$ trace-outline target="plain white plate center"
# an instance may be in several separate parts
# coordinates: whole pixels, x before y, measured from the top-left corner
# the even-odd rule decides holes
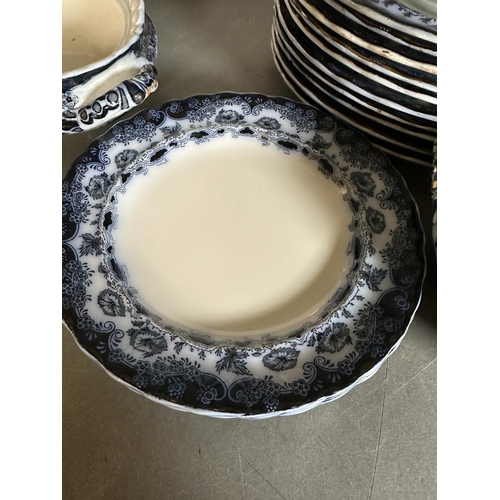
[[[166,321],[207,333],[229,333],[234,337],[241,337],[251,332],[272,330],[301,324],[322,308],[344,279],[353,259],[347,252],[353,234],[348,228],[353,216],[340,188],[318,170],[318,164],[297,151],[288,154],[272,145],[264,146],[256,139],[226,135],[202,144],[191,142],[169,153],[167,163],[149,167],[147,175],[135,175],[119,198],[117,227],[113,232],[116,256],[119,262],[126,265],[129,276],[128,283],[138,290],[140,302]]]

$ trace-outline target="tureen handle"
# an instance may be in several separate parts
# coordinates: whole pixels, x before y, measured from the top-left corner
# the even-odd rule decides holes
[[[92,102],[79,108],[72,108],[69,106],[63,106],[62,117],[62,129],[63,133],[68,133],[81,132],[95,127],[98,122],[106,123],[131,109],[139,105],[147,98],[149,94],[157,89],[158,85],[157,70],[153,64],[145,64],[137,75],[121,83],[111,90],[97,98]]]

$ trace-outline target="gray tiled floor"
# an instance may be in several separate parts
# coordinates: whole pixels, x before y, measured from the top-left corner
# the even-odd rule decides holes
[[[355,500],[423,500],[436,498],[436,259],[430,240],[431,212],[429,171],[397,163],[419,205],[427,236],[428,271],[421,305],[404,341],[376,375],[337,401],[297,416],[257,421],[219,420],[170,410],[139,396],[116,382],[81,352],[67,331],[63,331],[63,491],[65,500],[205,499],[210,500],[264,500],[320,498]],[[147,10],[158,31],[160,87],[142,107],[153,107],[169,99],[200,93],[226,90],[259,92],[294,97],[281,79],[273,64],[270,48],[272,0],[213,0],[204,2],[192,0],[147,0]],[[68,170],[72,161],[102,130],[63,138],[63,174]]]

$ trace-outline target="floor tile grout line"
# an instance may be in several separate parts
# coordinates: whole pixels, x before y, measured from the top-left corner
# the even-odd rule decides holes
[[[390,399],[392,397],[402,389],[416,378],[421,374],[434,363],[437,359],[437,357],[436,357],[418,372],[407,381],[387,396],[387,399]]]
[[[372,498],[373,492],[376,473],[380,446],[382,428],[385,405],[386,392],[387,384],[387,376],[388,368],[386,362],[385,369],[385,373],[383,385],[384,385],[384,390],[383,394],[381,415],[380,422],[379,431],[376,454],[371,484],[369,500],[373,499]]]
[[[243,456],[245,460],[259,476],[263,478],[266,483],[270,485],[278,494],[283,500],[287,500],[285,496],[265,477],[247,457]]]
[[[242,466],[241,455],[241,451],[238,443],[237,445],[238,456],[239,462],[240,478],[241,482],[242,492],[242,499],[244,500],[245,498],[245,491],[243,477]]]

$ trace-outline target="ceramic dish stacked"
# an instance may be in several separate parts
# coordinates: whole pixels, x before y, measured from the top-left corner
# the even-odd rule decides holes
[[[433,220],[432,235],[435,248],[437,251],[437,138],[434,145],[433,154],[433,160],[432,183],[431,190],[433,209]]]
[[[321,107],[364,133],[375,146],[392,156],[431,168],[433,157],[432,153],[437,127],[437,24],[432,12],[436,3],[422,1],[421,8],[425,14],[393,1],[365,0],[274,0],[275,12],[272,36],[272,48],[276,66],[289,87],[305,102]]]
[[[169,407],[219,417],[259,418],[297,413],[338,398],[374,374],[401,342],[419,305],[425,271],[424,237],[417,207],[401,176],[393,169],[386,155],[374,148],[366,138],[322,110],[287,99],[256,94],[219,93],[171,101],[117,124],[95,141],[75,161],[63,183],[63,251],[62,294],[63,318],[79,345],[113,377],[135,391]]]

